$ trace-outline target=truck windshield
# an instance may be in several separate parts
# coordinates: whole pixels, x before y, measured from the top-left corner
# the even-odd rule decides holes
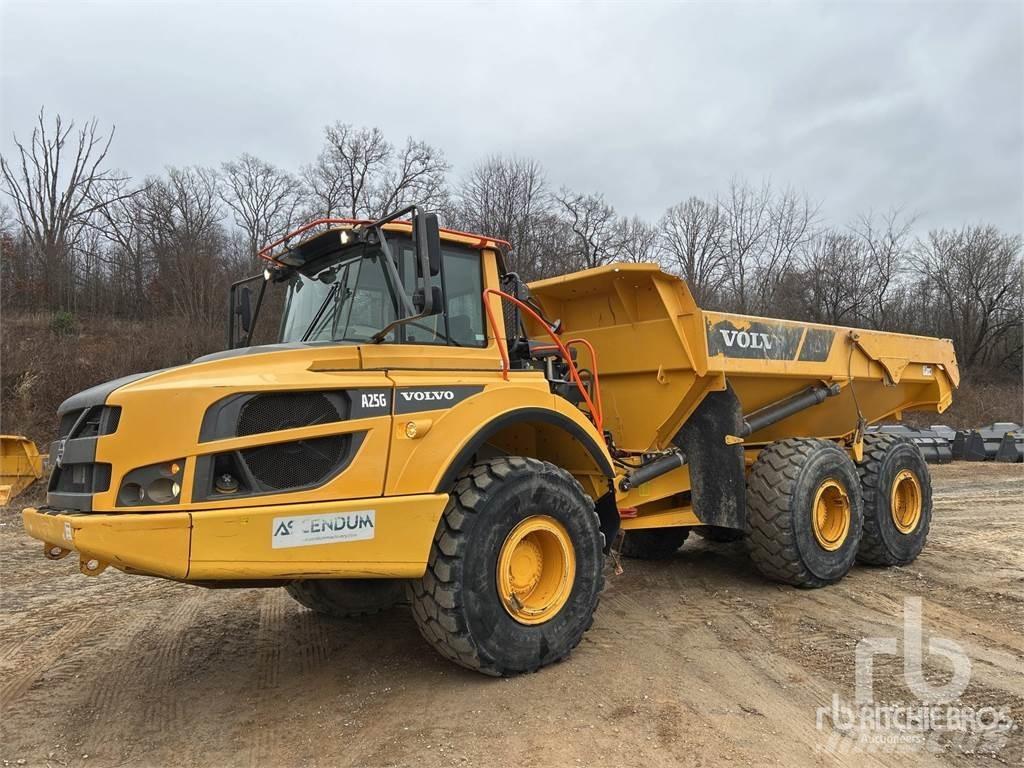
[[[280,342],[300,342],[368,343],[379,332],[400,317],[395,289],[388,277],[381,251],[373,249],[358,258],[331,265],[313,277],[296,274],[288,288],[282,320]],[[386,343],[401,343],[483,347],[485,343],[482,304],[482,278],[479,257],[472,251],[446,246],[442,253],[442,274],[434,279],[442,287],[443,303],[439,313],[397,326],[382,340]],[[396,257],[401,280],[408,292],[417,285],[413,248],[409,239],[389,238],[389,244]]]
[[[386,276],[380,252],[330,267],[314,277],[297,275],[289,286],[282,324],[281,341],[338,341],[367,342],[380,330],[396,319],[396,301]],[[387,340],[393,340],[392,333]]]

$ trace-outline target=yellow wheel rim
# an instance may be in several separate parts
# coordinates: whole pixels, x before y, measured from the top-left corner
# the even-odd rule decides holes
[[[910,470],[900,470],[895,479],[892,488],[890,504],[893,521],[898,530],[904,534],[909,534],[915,530],[921,518],[922,512],[922,494],[920,484],[915,474]]]
[[[828,479],[818,488],[812,509],[812,526],[815,537],[819,545],[827,551],[835,551],[843,545],[849,532],[851,519],[851,507],[849,498],[843,486],[837,481]]]
[[[509,534],[502,546],[497,563],[497,583],[499,595],[506,610],[516,621],[525,624],[540,624],[556,616],[569,598],[575,578],[575,553],[568,533],[559,522],[548,516],[531,516],[518,523]]]

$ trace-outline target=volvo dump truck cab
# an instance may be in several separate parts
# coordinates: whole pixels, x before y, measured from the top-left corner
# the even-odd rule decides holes
[[[928,469],[914,444],[888,434],[864,435],[864,426],[913,408],[946,409],[959,378],[949,341],[701,311],[684,282],[648,264],[615,264],[525,285],[503,265],[507,242],[439,228],[437,217],[412,207],[374,222],[321,220],[267,247],[264,275],[232,287],[228,349],[182,366],[130,376],[77,393],[61,405],[46,506],[24,510],[24,525],[52,560],[77,552],[82,573],[96,575],[108,568],[206,586],[283,587],[308,609],[347,617],[408,600],[423,637],[446,658],[492,676],[532,671],[566,656],[589,628],[604,581],[605,556],[612,547],[633,558],[670,558],[693,530],[712,540],[745,539],[753,561],[767,577],[800,587],[820,587],[842,578],[856,560],[890,566],[912,561],[924,546],[932,512]],[[279,341],[268,345],[250,345],[265,293],[285,291]]]

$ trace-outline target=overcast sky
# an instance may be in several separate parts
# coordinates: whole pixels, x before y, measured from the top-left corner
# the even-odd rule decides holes
[[[395,142],[411,135],[444,148],[456,177],[489,152],[517,154],[540,160],[552,186],[603,192],[621,213],[657,218],[665,207],[693,194],[714,195],[736,174],[791,185],[820,201],[827,219],[840,224],[866,209],[903,205],[919,213],[921,228],[985,221],[1020,232],[1024,220],[1024,2],[883,2],[771,4],[575,4],[225,3],[22,3],[2,0],[2,152],[10,152],[10,132],[27,135],[39,106],[82,120],[92,116],[117,126],[113,162],[139,178],[170,165],[214,165],[247,151],[294,170],[320,151],[323,125],[336,120],[381,128]]]

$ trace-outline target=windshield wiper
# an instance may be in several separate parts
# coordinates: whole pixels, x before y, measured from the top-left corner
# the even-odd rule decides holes
[[[306,329],[301,338],[301,342],[306,342],[318,326],[323,315],[339,289],[340,281],[336,281],[331,287],[323,300],[309,325]]]

